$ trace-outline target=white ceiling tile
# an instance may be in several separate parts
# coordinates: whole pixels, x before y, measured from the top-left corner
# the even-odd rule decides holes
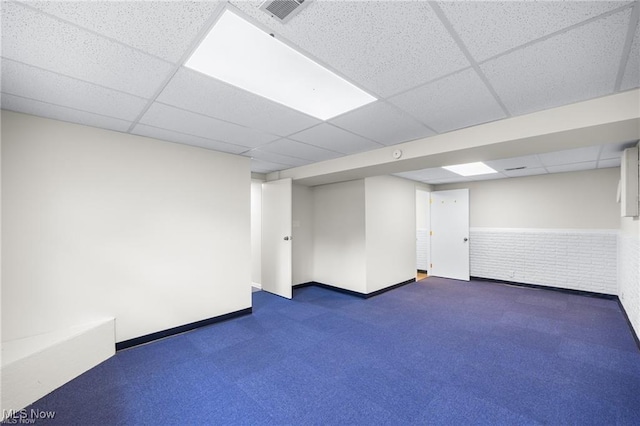
[[[440,167],[432,168],[394,174],[398,176],[417,181],[429,183],[450,183],[475,180],[471,177],[464,177]]]
[[[468,62],[427,2],[363,1],[312,1],[300,14],[284,25],[257,9],[262,1],[231,1],[242,11],[273,30],[276,35],[285,39],[334,68],[353,81],[381,96],[387,96],[431,80],[468,66]]]
[[[395,108],[383,102],[376,102],[331,120],[331,123],[362,136],[386,145],[391,145],[434,135],[434,133],[419,122],[411,117],[402,113]]]
[[[620,158],[623,151],[627,148],[633,147],[637,145],[638,141],[632,141],[628,142],[622,143],[607,144],[603,145],[600,153],[599,160],[613,159]]]
[[[547,170],[544,168],[525,168],[527,169],[522,169],[510,171],[501,172],[505,175],[509,177],[516,177],[531,176],[536,175],[547,174]]]
[[[479,61],[553,33],[614,9],[631,2],[609,1],[492,1],[459,1],[455,2],[439,2],[440,6],[474,58]]]
[[[620,60],[620,56],[625,40],[625,31],[629,18],[629,10],[621,12],[599,20],[554,37],[526,47],[482,64],[481,68],[510,112],[517,115],[550,108],[613,93]]]
[[[506,169],[522,167],[530,168],[537,168],[544,167],[537,155],[532,155],[530,156],[525,156],[505,159],[485,161],[483,162],[495,170],[499,171],[503,171]]]
[[[285,165],[274,163],[264,161],[255,159],[251,159],[251,171],[257,173],[268,173],[287,169],[291,167]]]
[[[58,73],[143,97],[150,97],[160,86],[172,70],[173,65],[112,41],[40,13],[13,2],[2,2],[2,56],[17,61],[53,71]]]
[[[405,172],[393,173],[394,176],[396,176],[408,179],[413,180],[421,181],[422,178],[419,172],[420,171],[407,171],[409,172]]]
[[[154,103],[145,114],[139,122],[155,127],[215,140],[241,146],[252,147],[256,147],[276,139],[277,137],[248,128],[169,106],[157,103]]]
[[[41,1],[28,3],[33,7],[141,50],[175,63],[191,46],[193,40],[219,6],[219,1],[180,1],[176,2],[160,1],[93,1],[89,2],[77,1],[72,2],[58,1]]]
[[[440,133],[458,129],[507,117],[484,83],[473,69],[468,69],[389,99],[390,102],[398,106]]]
[[[95,127],[123,132],[127,130],[131,124],[130,122],[110,117],[72,109],[29,99],[23,98],[8,94],[3,94],[0,96],[1,102],[1,108],[7,110],[25,113],[38,116]]]
[[[256,95],[234,87],[192,70],[181,68],[166,87],[157,100],[161,102],[248,127],[252,127],[281,136],[286,136],[317,124],[321,121]]]
[[[504,174],[500,173],[494,173],[490,174],[474,176],[470,177],[471,180],[476,181],[494,180],[507,178],[509,177]]]
[[[421,182],[424,180],[423,179],[420,174],[416,171],[410,171],[412,172],[407,172],[395,173],[392,175],[399,177],[415,181]]]
[[[410,90],[389,100],[381,100],[325,123],[182,67],[133,131],[135,134],[253,157],[251,168],[261,174],[434,135],[429,127],[441,132],[502,118],[499,108],[426,2],[336,2],[319,0],[311,3],[294,19],[283,25],[257,9],[261,1],[234,3],[259,24],[284,40],[375,94],[387,96]],[[2,2],[2,108],[124,132],[146,104],[144,99],[156,93],[175,68],[170,64],[182,54],[220,5],[212,2],[48,2],[30,3]],[[630,9],[577,28],[571,25],[620,6],[621,2],[535,2],[526,4],[519,2],[459,2],[455,5],[443,2],[442,7],[476,59],[524,44],[528,45],[480,65],[511,113],[520,114],[612,93],[626,36]],[[510,177],[547,173],[540,158],[551,172],[591,167],[618,167],[621,149],[635,144],[631,142],[486,162],[496,170],[526,165],[527,169],[506,172]],[[438,167],[398,175],[438,184],[503,177],[499,174],[464,178]],[[638,86],[640,77],[638,27],[622,83],[622,90]],[[569,30],[539,43],[531,41],[568,26]]]
[[[471,181],[471,179],[466,177],[459,176],[457,177],[448,178],[442,179],[429,179],[425,181],[426,183],[431,184],[445,184],[454,183],[467,182]]]
[[[640,24],[636,24],[636,29],[624,74],[621,86],[621,90],[626,90],[638,87],[640,86]]]
[[[590,161],[588,162],[577,163],[571,164],[567,164],[555,166],[548,166],[547,169],[550,173],[557,173],[577,171],[595,169],[597,165],[597,161]]]
[[[404,172],[392,173],[392,175],[400,177],[412,178],[416,176],[417,176],[418,171],[408,171]]]
[[[601,146],[593,146],[591,147],[586,147],[541,154],[539,154],[540,160],[544,166],[554,166],[593,161],[597,161]]]
[[[324,123],[291,136],[290,139],[292,139],[345,154],[351,154],[376,149],[382,146],[377,143],[339,128],[327,123]]]
[[[249,149],[243,146],[235,145],[191,135],[185,134],[141,124],[137,124],[131,133],[143,136],[150,137],[162,140],[199,147],[222,152],[237,154],[247,151]]]
[[[315,162],[327,160],[344,156],[339,153],[303,143],[287,139],[281,139],[263,146],[260,150],[308,160]]]
[[[435,168],[431,168],[425,169],[418,171],[424,179],[441,179],[456,178],[461,176],[451,171],[440,167]]]
[[[147,101],[141,98],[88,83],[12,61],[5,58],[2,63],[1,88],[2,92],[57,105],[99,114],[130,121],[134,121],[146,105]]]
[[[620,167],[621,163],[621,158],[612,158],[614,159],[599,160],[597,166],[599,168],[605,168]]]
[[[290,156],[277,154],[272,152],[265,151],[259,148],[258,148],[245,153],[244,155],[259,160],[263,161],[277,164],[281,164],[290,167],[296,167],[301,166],[312,163],[312,161],[298,158],[295,158]]]

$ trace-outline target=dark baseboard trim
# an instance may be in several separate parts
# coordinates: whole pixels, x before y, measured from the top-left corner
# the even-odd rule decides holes
[[[401,282],[385,288],[376,291],[371,293],[368,293],[364,298],[368,298],[376,296],[392,290],[403,286],[412,283],[416,282],[416,278],[412,278],[412,279]]]
[[[292,288],[294,288],[294,289],[307,287],[317,285],[318,283],[311,281],[313,282],[309,282],[293,285]]]
[[[362,293],[350,290],[345,289],[322,283],[316,282],[310,282],[294,285],[293,288],[297,289],[311,286],[315,286],[326,289],[350,295],[361,298],[367,299],[397,288],[414,282],[417,280],[414,278],[409,280],[398,283],[371,293]]]
[[[345,294],[361,298],[366,298],[366,294],[333,286],[313,281],[309,282],[295,285],[292,288],[297,289],[314,286],[325,289]]]
[[[618,296],[614,295],[594,292],[590,292],[581,290],[569,289],[551,286],[532,284],[487,278],[479,277],[470,277],[471,280],[476,281],[489,282],[530,288],[548,290],[571,294],[584,296],[604,299],[611,300],[616,300]]]
[[[620,309],[624,315],[625,318],[628,326],[634,339],[638,349],[640,352],[640,339],[638,335],[634,329],[629,317],[621,301],[617,296],[616,298]]]
[[[241,316],[252,314],[252,308],[250,307],[241,310],[206,319],[199,321],[175,327],[146,335],[116,343],[116,351],[122,350],[143,344],[188,331]]]

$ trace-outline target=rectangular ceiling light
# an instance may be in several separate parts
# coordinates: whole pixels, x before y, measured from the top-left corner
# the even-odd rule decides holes
[[[185,64],[185,66],[253,93],[323,120],[327,120],[341,114],[372,102],[377,99],[273,37],[229,10],[225,10],[217,22]]]
[[[447,166],[441,167],[462,176],[471,176],[482,175],[486,174],[497,173],[498,172],[485,164],[481,162],[476,162],[472,163],[462,164],[457,165]]]

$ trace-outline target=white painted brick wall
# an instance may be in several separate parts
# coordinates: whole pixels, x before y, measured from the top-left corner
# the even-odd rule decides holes
[[[424,270],[429,270],[429,251],[430,245],[429,234],[429,230],[420,228],[417,231],[416,239],[417,257],[417,269]]]
[[[575,230],[488,228],[470,228],[470,272],[472,276],[557,287],[609,294],[617,294],[617,230]]]
[[[619,296],[627,314],[634,327],[636,334],[640,336],[640,239],[631,235],[621,234],[618,239],[619,243]]]

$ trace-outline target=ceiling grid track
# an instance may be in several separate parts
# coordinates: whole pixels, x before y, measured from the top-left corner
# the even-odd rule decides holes
[[[618,167],[620,152],[638,138],[636,112],[638,95],[637,45],[640,22],[640,0],[605,2],[512,2],[500,0],[499,5],[470,2],[404,2],[400,8],[388,2],[316,2],[285,27],[260,10],[257,1],[168,2],[148,7],[135,2],[62,5],[17,0],[3,2],[3,42],[2,109],[21,113],[252,158],[251,169],[265,173],[275,171],[313,185],[373,173],[394,174],[408,170],[406,177],[438,185],[454,178],[439,170],[442,165],[478,161],[501,168],[504,178]],[[321,120],[213,77],[185,65],[227,9],[312,60],[375,97],[371,105]],[[574,138],[541,135],[536,145],[483,147],[478,132],[503,131],[528,135],[534,128],[556,122],[556,114],[569,114],[568,126],[586,114],[574,117],[570,111],[584,111],[596,121],[619,112],[631,110],[614,130],[588,131],[596,124],[586,119]],[[355,163],[372,165],[345,171],[352,157]],[[401,148],[405,155],[398,162],[389,153]],[[529,116],[544,118],[526,125]]]
[[[406,115],[414,120],[422,126],[435,134],[440,134],[435,129],[425,123],[421,120],[417,118],[413,115],[390,102],[389,102],[385,99],[384,98],[383,102],[396,111],[402,114]]]
[[[620,91],[625,72],[630,55],[636,28],[638,26],[640,17],[640,2],[636,1],[632,9],[626,39],[622,54],[619,68],[614,88],[614,93]]]
[[[438,17],[458,46],[471,65],[471,66],[485,85],[503,111],[507,118],[513,116],[506,107],[484,73],[480,68],[479,64],[473,57],[460,37],[454,29],[452,25],[438,4],[431,2],[430,5]]]
[[[596,159],[596,168],[599,167],[601,159],[602,154],[604,149],[604,145],[603,145],[599,147],[598,153]]]
[[[273,133],[262,130],[235,122],[224,119],[203,113],[178,106],[160,101],[155,100],[159,94],[154,97],[154,101],[150,104],[156,103],[175,109],[201,116],[202,117],[213,119],[217,121],[229,124],[243,128],[251,130],[256,130],[267,135],[269,135],[279,139],[283,138],[283,136]],[[163,83],[161,93],[167,85]],[[178,68],[177,72],[181,67]],[[175,73],[172,74],[175,75]]]
[[[295,135],[296,135],[320,126],[323,124],[327,125],[348,133],[357,137],[362,138],[378,145],[383,148],[385,145],[381,143],[353,132],[347,129],[344,129],[335,124],[325,121],[327,122],[322,122],[302,130],[300,130],[285,136],[282,138],[291,139],[295,141],[299,141],[295,139]]]
[[[537,160],[542,166],[542,168],[546,171],[544,172],[548,174],[549,172],[546,165],[542,162],[542,159],[541,159],[539,154],[536,154],[534,155]]]
[[[479,65],[481,65],[520,50],[547,40],[571,31],[573,30],[589,24],[616,14],[624,10],[634,7],[630,5],[625,5],[599,15],[590,18],[570,26],[566,27],[530,41],[499,53],[478,62]],[[639,2],[635,2],[635,6],[637,8]]]
[[[279,139],[265,143],[259,147],[253,148],[255,149],[262,148],[262,147],[270,145],[281,140],[287,140],[305,145],[315,148],[338,154],[345,155],[344,153],[331,149],[324,147],[319,147],[310,143],[305,142],[297,140],[285,138],[286,137],[280,137]],[[305,159],[293,156],[287,155],[288,156],[294,158],[298,158],[302,160],[309,161],[313,161],[311,160]],[[277,154],[280,155],[285,155],[283,154]]]
[[[248,150],[254,149],[253,148],[217,139],[205,137],[195,134],[193,134],[177,130],[170,130],[170,132],[181,134],[187,136],[208,140],[212,142],[220,143],[228,145],[236,146],[240,148],[245,148]],[[157,126],[149,124],[143,124],[145,126],[161,130],[168,130]],[[242,151],[245,152],[247,151]]]
[[[125,119],[111,116],[96,112],[90,111],[85,110],[63,105],[58,104],[46,101],[15,94],[10,92],[2,91],[0,93],[12,96],[19,98],[37,102],[58,107],[75,111],[107,118],[109,119],[121,121],[125,123],[129,123],[130,121]]]
[[[453,71],[433,79],[428,81],[402,90],[392,95],[386,97],[385,99],[389,99],[394,97],[399,96],[404,94],[430,85],[439,81],[453,76],[459,73],[472,69],[472,66],[466,66],[466,67]]]
[[[220,4],[213,13],[194,38],[190,46],[181,57],[172,70],[159,86],[155,93],[150,97],[149,101],[132,123],[127,132],[131,133],[145,114],[146,114],[157,98],[164,90],[169,83],[180,69],[182,65],[191,55],[198,46],[202,40],[219,17],[224,9],[224,5]]]
[[[104,39],[137,52],[169,64],[173,64],[171,61],[146,51],[140,49],[108,36],[97,32],[86,27],[84,27],[37,8],[29,5],[29,4],[18,0],[16,3],[25,8],[54,20],[76,28],[82,31]]]
[[[278,164],[278,162],[277,161],[263,160],[259,158],[254,158],[250,153],[263,147],[256,147],[242,153],[241,154],[241,155],[246,156],[248,156],[244,154],[248,154],[251,159],[254,159],[258,161],[270,162]],[[293,160],[305,161],[310,161],[310,160],[291,155],[280,154],[272,153],[268,151],[264,151],[267,153],[276,155],[280,157],[287,157]],[[279,163],[280,164],[291,167],[295,167],[294,165],[290,164],[285,164]]]
[[[72,76],[62,73],[20,61],[15,60],[10,58],[2,57],[2,60],[16,63],[24,66],[60,76],[66,78],[67,78],[97,87],[129,96],[141,99],[142,100],[146,100],[146,97],[135,94],[111,87],[87,80]],[[94,113],[89,111],[83,111],[85,112]]]

